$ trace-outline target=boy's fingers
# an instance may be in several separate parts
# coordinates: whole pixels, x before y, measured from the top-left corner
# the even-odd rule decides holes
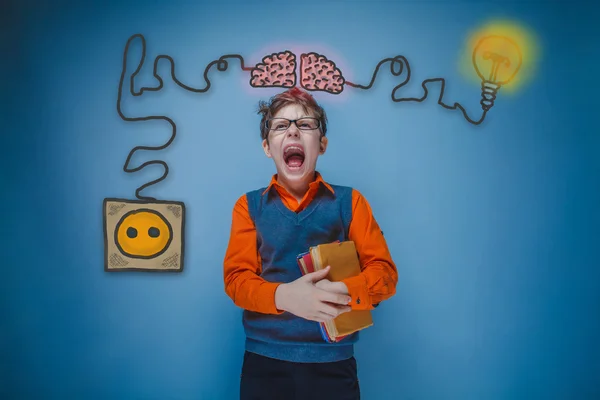
[[[327,321],[332,319],[332,317],[327,314],[323,313],[319,313],[315,318],[315,319],[317,322],[321,322],[323,323]]]
[[[312,282],[323,279],[327,275],[329,271],[329,267],[325,267],[327,268],[314,272],[305,275],[304,278]]]
[[[321,308],[319,310],[320,313],[326,315],[328,319],[332,319],[338,316],[340,314],[339,313],[336,307],[330,305],[324,304],[323,304]]]
[[[340,282],[332,282],[332,288],[340,293],[348,294],[346,293],[345,293],[346,287],[344,283]]]
[[[322,322],[326,322],[334,319],[338,316],[331,316],[327,314],[322,314],[324,321]]]
[[[330,281],[325,277],[316,282],[317,287],[327,285],[331,283],[331,281]]]
[[[349,296],[342,294],[320,290],[319,300],[326,301],[331,303],[343,305],[347,305],[351,299]]]

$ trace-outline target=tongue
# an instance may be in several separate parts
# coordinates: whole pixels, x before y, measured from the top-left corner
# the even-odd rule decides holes
[[[295,155],[292,155],[288,160],[287,164],[291,167],[299,167],[302,165],[303,161],[303,157]]]

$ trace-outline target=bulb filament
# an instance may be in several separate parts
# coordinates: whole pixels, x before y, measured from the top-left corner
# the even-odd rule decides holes
[[[503,63],[506,67],[510,67],[510,59],[507,57],[493,52],[487,51],[483,55],[483,60],[492,60],[493,64],[492,63],[492,68],[488,80],[491,82],[495,82],[497,78],[497,73],[500,67]]]

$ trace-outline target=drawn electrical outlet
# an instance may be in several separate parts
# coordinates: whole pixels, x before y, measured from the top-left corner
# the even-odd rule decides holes
[[[162,201],[149,201],[106,198],[103,203],[103,218],[105,250],[105,271],[182,271],[184,263],[184,236],[185,206],[182,202]]]

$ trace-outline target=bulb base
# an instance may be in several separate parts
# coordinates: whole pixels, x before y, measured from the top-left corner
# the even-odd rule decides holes
[[[493,107],[497,92],[500,88],[500,85],[489,81],[482,81],[482,99],[480,103],[484,111],[487,111]]]

